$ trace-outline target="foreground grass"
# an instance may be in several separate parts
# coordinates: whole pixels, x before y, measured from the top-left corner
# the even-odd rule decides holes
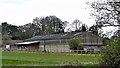
[[[1,68],[2,64],[2,48],[0,48],[0,68]]]
[[[95,64],[99,63],[100,56],[99,54],[95,55],[96,54],[90,54],[92,55],[88,54],[87,55],[85,54],[79,55],[73,54],[57,53],[49,53],[33,52],[28,52],[30,53],[22,52],[3,52],[2,55],[2,65],[5,66],[50,66],[65,65],[78,65],[82,64],[83,65]]]

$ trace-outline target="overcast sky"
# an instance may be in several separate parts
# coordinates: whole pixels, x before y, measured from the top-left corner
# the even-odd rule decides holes
[[[89,26],[89,27],[93,25],[95,22],[93,18],[91,17],[89,13],[90,13],[90,8],[89,8],[90,6],[85,3],[90,2],[96,1],[94,0],[0,0],[0,22],[7,22],[11,24],[19,25],[23,25],[28,23],[32,23],[32,20],[36,17],[41,17],[41,16],[43,17],[51,15],[54,15],[61,19],[63,21],[69,21],[67,22],[71,23],[76,19],[78,19]],[[109,30],[114,30],[117,28],[113,28],[109,29],[104,28],[105,30],[105,32]]]
[[[7,22],[11,24],[20,25],[24,25],[24,24],[32,22],[32,21],[35,17],[39,17],[43,16],[43,17],[51,15],[54,15],[61,19],[63,21],[73,22],[73,20],[78,19],[84,23],[91,26],[92,24],[93,26],[94,21],[95,20],[91,18],[89,14],[90,12],[89,6],[90,8],[90,6],[85,3],[95,1],[93,0],[0,0],[0,10],[1,8],[0,15],[0,22]]]

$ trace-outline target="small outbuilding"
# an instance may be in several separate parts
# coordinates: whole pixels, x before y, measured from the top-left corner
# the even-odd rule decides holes
[[[11,50],[17,50],[20,51],[18,50],[23,51],[38,51],[39,49],[39,43],[41,42],[37,41],[31,41],[27,42],[15,43],[15,44],[11,46]]]

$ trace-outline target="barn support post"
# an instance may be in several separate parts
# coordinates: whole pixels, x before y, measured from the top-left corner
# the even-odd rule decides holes
[[[49,51],[51,52],[52,51],[51,44],[50,47]]]
[[[45,41],[46,40],[43,40],[44,50],[44,52],[46,52]]]
[[[40,51],[40,49],[41,41],[40,43],[39,41],[39,45],[38,48],[39,46],[38,51]]]

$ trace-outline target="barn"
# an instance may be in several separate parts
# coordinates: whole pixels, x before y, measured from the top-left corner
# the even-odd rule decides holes
[[[72,32],[70,33],[54,34],[49,35],[37,36],[24,40],[24,42],[20,43],[16,43],[16,46],[20,48],[20,47],[24,48],[28,50],[41,51],[57,52],[69,52],[70,50],[70,48],[68,44],[68,41],[73,38],[79,38],[81,42],[82,45],[84,45],[84,49],[82,50],[89,50],[100,51],[102,49],[103,45],[103,39],[100,37],[91,33],[92,32]]]

